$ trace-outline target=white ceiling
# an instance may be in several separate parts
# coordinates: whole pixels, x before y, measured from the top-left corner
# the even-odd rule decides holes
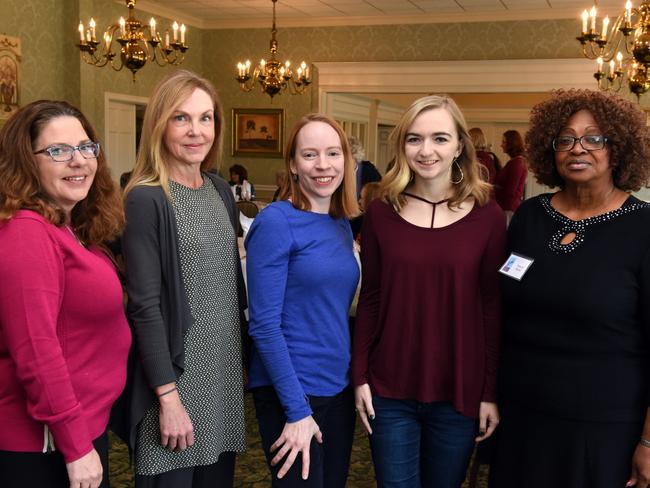
[[[372,25],[452,22],[549,19],[574,18],[578,21],[580,12],[594,4],[594,0],[277,0],[276,11],[278,28],[285,27],[329,26],[340,25]],[[249,28],[270,27],[272,12],[272,0],[138,0],[135,9],[172,18],[200,28]],[[623,8],[624,0],[595,0],[596,4],[610,15],[619,13]],[[114,0],[121,4],[125,0]]]

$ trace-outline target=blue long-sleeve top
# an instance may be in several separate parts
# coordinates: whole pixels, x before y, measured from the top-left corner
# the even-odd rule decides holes
[[[284,408],[288,422],[295,422],[312,414],[306,395],[331,396],[338,394],[349,384],[350,344],[348,313],[359,278],[359,269],[354,256],[351,230],[347,219],[335,219],[328,215],[295,209],[289,201],[278,201],[265,208],[255,219],[246,239],[250,322],[249,331],[253,341],[249,380],[249,388],[273,385]]]

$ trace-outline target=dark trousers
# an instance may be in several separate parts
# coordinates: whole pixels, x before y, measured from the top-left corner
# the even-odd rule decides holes
[[[70,485],[64,459],[60,452],[54,451],[49,453],[31,452],[0,451],[0,487],[5,488],[69,488]],[[105,433],[93,442],[95,450],[99,453],[103,468],[103,479],[100,488],[109,488],[108,457],[108,437]]]
[[[234,452],[222,452],[217,462],[206,466],[198,466],[173,470],[156,475],[135,475],[135,484],[136,488],[232,488],[234,481],[234,473],[236,456]]]
[[[323,436],[322,445],[313,438],[310,447],[310,467],[308,480],[302,480],[302,456],[298,454],[291,468],[281,480],[276,477],[285,460],[272,467],[270,463],[274,456],[270,451],[270,447],[280,436],[287,420],[281,404],[273,388],[269,386],[253,389],[253,395],[263,448],[272,476],[272,486],[279,488],[345,488],[349,467],[356,415],[354,409],[354,399],[352,390],[348,388],[334,397],[308,396],[314,419],[319,426]]]

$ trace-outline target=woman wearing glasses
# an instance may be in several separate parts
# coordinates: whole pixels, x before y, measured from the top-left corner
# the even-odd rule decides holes
[[[152,93],[144,118],[141,144],[135,168],[125,191],[125,208],[127,224],[122,241],[126,265],[129,317],[133,324],[137,346],[137,359],[129,373],[130,421],[128,439],[135,452],[136,488],[168,488],[227,487],[233,484],[235,453],[245,450],[241,325],[245,325],[242,313],[246,301],[236,239],[238,215],[233,195],[226,181],[208,172],[219,155],[224,129],[221,103],[212,84],[188,70],[178,70],[162,79]]]
[[[650,483],[650,418],[648,414],[650,305],[650,205],[629,194],[645,185],[650,175],[650,134],[644,113],[633,103],[605,93],[586,90],[559,91],[533,109],[530,129],[526,137],[531,170],[540,183],[560,190],[525,201],[514,216],[509,229],[509,259],[502,269],[503,311],[504,315],[499,404],[502,415],[496,461],[492,473],[495,488],[542,487],[602,488],[632,486],[647,488]]]
[[[91,124],[77,109],[64,102],[36,101],[20,109],[0,130],[0,345],[0,476],[2,487],[91,488],[108,486],[108,447],[106,432],[110,409],[125,385],[127,357],[132,338],[123,310],[122,288],[112,261],[103,243],[117,238],[125,220],[120,199]]]

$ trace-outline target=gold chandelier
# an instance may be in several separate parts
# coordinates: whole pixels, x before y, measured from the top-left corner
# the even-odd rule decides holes
[[[171,39],[169,30],[166,31],[164,40],[156,29],[156,21],[152,17],[147,27],[135,17],[134,12],[136,0],[126,0],[126,5],[130,11],[126,21],[122,16],[117,23],[109,26],[102,36],[102,41],[98,41],[96,35],[96,23],[92,17],[89,22],[89,28],[85,30],[83,22],[79,22],[79,47],[84,61],[88,64],[98,67],[109,65],[118,72],[125,67],[132,71],[134,83],[136,72],[149,61],[154,62],[160,66],[181,64],[184,59],[184,54],[189,48],[185,42],[186,28],[184,24],[173,23]],[[116,60],[117,54],[113,51],[114,41],[120,44],[119,61]]]
[[[286,90],[293,94],[301,94],[305,92],[307,87],[312,81],[310,77],[310,69],[303,60],[297,71],[295,78],[291,68],[291,63],[287,60],[283,65],[275,58],[278,51],[278,43],[276,39],[276,22],[275,5],[278,0],[273,0],[273,17],[270,46],[271,57],[267,60],[262,59],[251,76],[250,69],[252,64],[249,60],[237,64],[238,75],[236,78],[242,91],[250,92],[258,82],[262,91],[271,97]]]
[[[618,91],[626,80],[630,91],[639,97],[650,90],[650,0],[642,0],[641,6],[632,8],[632,2],[628,0],[623,11],[610,27],[610,19],[606,16],[598,26],[597,11],[595,4],[589,11],[585,10],[582,14],[582,26],[581,35],[576,39],[581,43],[583,55],[589,59],[595,59],[597,63],[597,68],[594,74],[600,89]]]

